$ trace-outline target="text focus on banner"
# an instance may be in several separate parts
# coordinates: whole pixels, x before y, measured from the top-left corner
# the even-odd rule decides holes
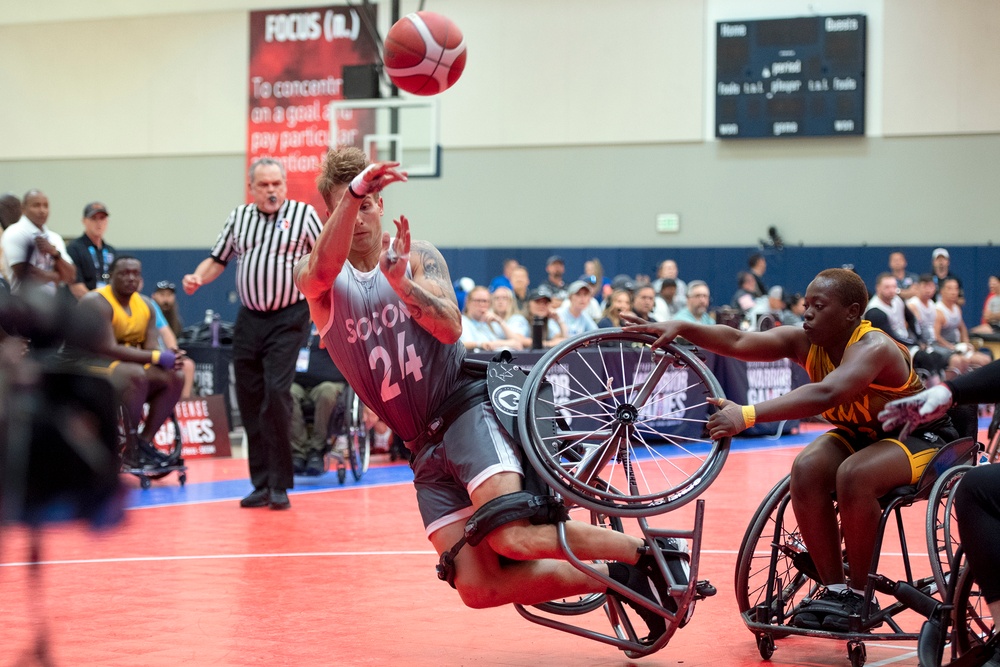
[[[181,435],[183,458],[214,457],[231,457],[231,446],[229,436],[229,427],[222,395],[215,394],[208,396],[179,401],[175,407],[174,413]],[[174,423],[169,419],[157,432],[154,438],[154,444],[161,451],[168,454],[174,441]]]
[[[370,114],[356,112],[338,124],[340,137],[330,137],[328,104],[344,97],[343,67],[376,63],[377,53],[371,32],[366,28],[362,13],[370,11],[370,25],[375,26],[375,6],[331,6],[258,11],[250,13],[248,165],[261,157],[272,157],[282,162],[286,169],[289,198],[310,203],[322,214],[326,209],[315,188],[315,177],[324,154],[331,144],[352,144],[354,135],[373,132]]]

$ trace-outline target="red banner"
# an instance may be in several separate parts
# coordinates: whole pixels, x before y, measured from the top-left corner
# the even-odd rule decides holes
[[[323,156],[332,142],[329,136],[330,122],[327,106],[330,102],[343,99],[343,66],[376,63],[377,53],[371,31],[366,26],[361,13],[369,11],[366,7],[331,6],[258,11],[250,13],[249,120],[248,127],[247,166],[260,157],[274,157],[284,164],[287,176],[289,198],[313,204],[323,219],[326,208],[316,190],[315,179]],[[371,114],[355,115],[354,120],[340,123],[339,133],[371,133]],[[375,27],[375,5],[370,5],[369,25]],[[253,201],[247,190],[247,201]]]
[[[174,413],[180,431],[182,446],[182,456],[186,458],[213,457],[231,457],[231,446],[229,436],[229,426],[226,414],[224,398],[219,394],[191,399],[179,401],[175,407]],[[154,437],[154,444],[161,452],[168,453],[172,450],[175,434],[173,422],[169,419],[157,432]]]

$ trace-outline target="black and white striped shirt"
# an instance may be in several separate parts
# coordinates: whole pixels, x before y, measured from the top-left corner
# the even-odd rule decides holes
[[[237,258],[237,291],[244,306],[255,311],[276,311],[303,300],[303,296],[294,285],[293,269],[298,260],[310,252],[316,243],[322,226],[315,209],[309,204],[288,199],[274,215],[264,214],[253,204],[239,206],[232,211],[209,255],[215,260],[225,266],[235,254]]]

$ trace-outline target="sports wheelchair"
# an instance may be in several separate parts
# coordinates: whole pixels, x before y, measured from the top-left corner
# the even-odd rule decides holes
[[[152,443],[141,443],[137,436],[137,430],[124,404],[118,403],[118,451],[121,464],[121,472],[131,474],[139,478],[141,488],[145,490],[151,487],[152,480],[161,479],[174,472],[177,473],[179,485],[183,487],[187,480],[187,467],[182,456],[182,437],[176,416],[172,411],[162,428],[167,440],[167,452],[162,451]]]
[[[606,577],[574,554],[566,539],[565,516],[555,520],[559,543],[566,560],[618,595],[598,593],[526,607],[515,605],[519,613],[530,621],[620,648],[630,659],[649,655],[666,646],[675,631],[691,618],[696,601],[716,593],[708,582],[697,580],[705,500],[697,500],[692,528],[672,529],[651,526],[649,518],[672,511],[696,499],[719,474],[729,451],[730,438],[715,441],[703,434],[710,406],[706,399],[724,397],[718,381],[691,348],[675,343],[654,351],[655,336],[605,328],[571,338],[547,351],[527,374],[504,352],[485,368],[487,395],[500,422],[521,445],[531,469],[525,468],[527,488],[532,488],[531,471],[536,473],[541,487],[534,503],[556,502],[583,519],[611,530],[623,530],[623,519],[634,519],[652,552],[657,567],[670,587],[670,599],[655,602]],[[448,579],[449,558],[466,542],[475,545],[502,522],[527,517],[535,508],[521,514],[506,506],[504,518],[482,515],[489,503],[467,522],[465,539],[443,555],[438,576]],[[652,642],[641,640],[621,597],[664,618],[667,630]],[[567,622],[566,618],[601,611],[611,625],[610,633]]]
[[[880,499],[882,513],[876,536],[875,550],[865,587],[864,603],[859,614],[848,616],[848,632],[795,627],[789,623],[802,604],[819,591],[818,576],[803,542],[790,503],[790,475],[779,481],[762,502],[745,534],[739,550],[735,576],[736,597],[742,618],[748,629],[756,635],[757,648],[762,658],[769,659],[775,650],[775,640],[794,635],[846,640],[851,667],[861,667],[866,661],[865,640],[918,640],[920,628],[903,629],[911,619],[902,613],[912,609],[920,617],[932,618],[941,614],[941,602],[950,599],[945,592],[958,581],[954,574],[960,550],[953,512],[952,494],[960,478],[978,461],[980,448],[973,438],[962,438],[946,445],[937,452],[914,485],[899,487]],[[925,523],[930,575],[914,578],[901,510],[923,500],[928,500]],[[880,573],[880,554],[887,524],[894,518],[901,550],[903,578],[895,580]],[[895,601],[879,610],[871,605],[876,592],[894,597]],[[970,593],[969,582],[964,582],[966,599]],[[982,617],[983,604],[974,614]],[[885,624],[886,630],[876,631]]]

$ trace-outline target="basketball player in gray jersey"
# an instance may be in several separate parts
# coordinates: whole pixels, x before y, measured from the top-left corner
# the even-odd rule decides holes
[[[439,554],[449,550],[463,536],[466,520],[487,501],[523,490],[523,477],[519,449],[502,430],[488,402],[474,405],[445,426],[443,440],[421,446],[419,439],[447,397],[472,380],[462,372],[461,316],[445,261],[433,244],[411,240],[407,218],[396,220],[396,237],[381,232],[382,188],[407,178],[395,162],[368,164],[365,155],[355,148],[330,150],[317,181],[330,215],[312,252],[296,265],[296,284],[308,300],[313,319],[322,332],[329,354],[359,396],[411,449],[417,499],[427,535]],[[602,584],[561,559],[554,525],[533,525],[526,519],[502,525],[475,547],[467,545],[455,557],[455,586],[466,605],[477,608],[513,603],[530,604],[606,590]],[[651,582],[658,590],[664,584],[639,561],[649,559],[642,539],[577,521],[566,522],[566,533],[573,552],[583,560],[616,561],[603,565],[610,577],[652,599]],[[664,619],[640,607],[653,640],[664,632]]]

